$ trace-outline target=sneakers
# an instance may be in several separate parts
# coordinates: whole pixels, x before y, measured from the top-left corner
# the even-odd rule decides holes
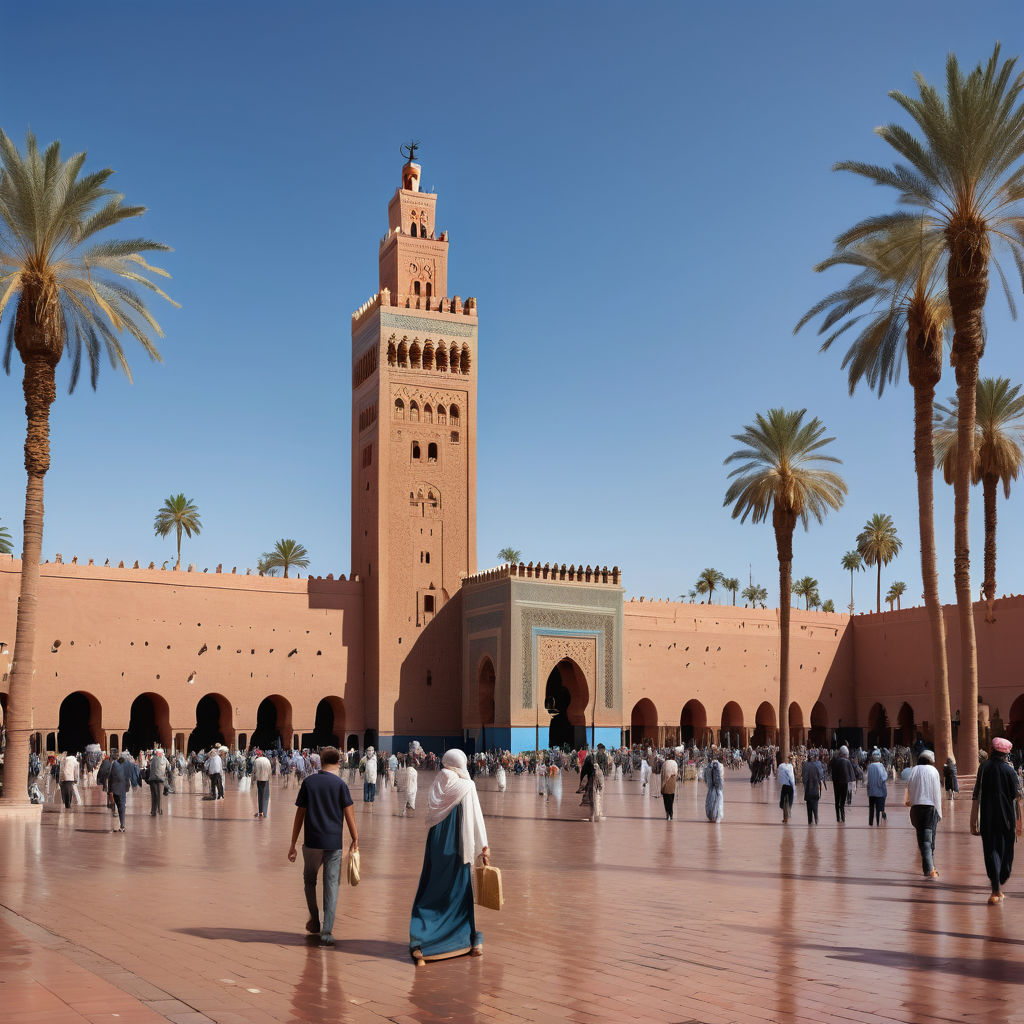
[[[320,937],[320,947],[331,947],[335,946],[335,941],[331,933],[322,933]]]
[[[320,921],[314,918],[310,918],[306,923],[305,928],[307,933],[312,934],[319,934],[321,930],[321,926]]]

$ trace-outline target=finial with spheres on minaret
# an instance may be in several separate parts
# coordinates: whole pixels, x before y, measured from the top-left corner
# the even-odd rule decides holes
[[[400,153],[407,158],[407,163],[403,166],[402,175],[402,189],[418,193],[421,167],[415,162],[416,150],[421,147],[419,141],[413,140],[409,144],[400,146]]]

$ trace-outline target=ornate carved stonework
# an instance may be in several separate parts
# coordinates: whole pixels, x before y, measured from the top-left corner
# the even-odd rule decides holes
[[[598,646],[596,637],[575,637],[555,634],[557,635],[539,635],[537,639],[538,647],[537,653],[538,681],[546,680],[556,665],[565,658],[573,660],[581,669],[587,681],[588,687],[592,691],[596,690],[597,672],[597,650]]]
[[[422,331],[428,333],[469,338],[474,338],[476,334],[476,325],[462,324],[455,322],[442,321],[414,316],[406,316],[393,312],[386,312],[382,311],[380,315],[380,323],[382,328],[392,328],[408,331]]]
[[[601,633],[602,643],[598,646],[594,638],[565,638],[587,641],[603,649],[603,656],[588,679],[593,681],[595,692],[604,692],[604,708],[615,708],[615,660],[617,656],[614,614],[608,614],[549,608],[523,607],[521,614],[520,637],[523,678],[522,685],[522,708],[534,707],[533,673],[534,669],[533,638],[535,627],[541,631],[538,640],[547,638],[543,636],[544,629]],[[538,673],[541,680],[547,678]]]

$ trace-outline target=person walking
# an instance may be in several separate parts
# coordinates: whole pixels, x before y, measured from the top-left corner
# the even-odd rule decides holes
[[[80,767],[77,757],[70,756],[66,751],[61,756],[59,771],[59,783],[64,809],[70,809],[74,796],[74,789],[80,777]]]
[[[418,772],[410,757],[404,770],[405,803],[400,816],[410,815],[414,813],[418,788]]]
[[[169,772],[169,764],[162,749],[157,748],[149,761],[147,772],[147,779],[151,796],[151,816],[163,815],[162,802],[162,797]]]
[[[830,773],[833,785],[833,792],[837,823],[845,823],[846,808],[851,785],[855,779],[854,769],[849,757],[849,749],[844,745],[839,748],[838,755],[830,762]]]
[[[353,808],[353,801],[347,785],[340,777],[340,751],[334,747],[325,747],[321,752],[321,770],[303,779],[296,800],[296,810],[287,860],[294,863],[297,857],[296,845],[300,830],[303,834],[303,879],[305,899],[310,916],[305,928],[308,934],[319,934],[321,946],[335,946],[332,932],[336,910],[345,827],[350,835],[349,854],[358,850],[358,836]],[[317,875],[323,868],[323,917],[319,912],[316,893]]]
[[[364,775],[363,796],[364,802],[371,803],[375,802],[378,773],[378,762],[374,748],[371,746],[366,749],[364,760]]]
[[[808,760],[804,762],[801,768],[801,778],[806,806],[808,826],[817,825],[819,821],[818,814],[818,807],[822,788],[825,786],[824,770],[818,758],[817,750],[811,750]]]
[[[869,827],[876,825],[881,826],[882,822],[887,820],[885,809],[885,805],[887,797],[887,773],[881,761],[881,753],[876,747],[872,752],[870,762],[867,769],[867,790],[869,805]]]
[[[780,784],[780,808],[783,813],[783,823],[788,823],[790,816],[795,794],[795,779],[794,770],[791,759],[779,762],[777,770],[777,777]]]
[[[910,819],[915,829],[922,860],[922,871],[925,877],[939,879],[939,873],[934,865],[934,854],[938,824],[941,819],[942,787],[940,776],[934,764],[934,752],[922,749],[916,766],[911,769],[908,779],[906,805],[910,807]]]
[[[449,750],[443,755],[441,768],[428,796],[426,816],[428,827],[423,866],[412,909],[410,925],[410,954],[417,964],[468,954],[479,957],[483,952],[483,935],[476,930],[472,881],[472,867],[478,856],[486,867],[490,862],[486,829],[476,788],[469,775],[466,755],[460,750]]]
[[[224,799],[223,764],[219,747],[214,747],[206,761],[205,770],[210,780],[211,790],[211,796],[213,800]]]
[[[946,795],[950,800],[955,800],[959,791],[959,784],[956,763],[952,757],[948,757],[943,768],[943,778]]]
[[[113,761],[108,779],[108,790],[112,803],[112,810],[116,811],[119,819],[119,830],[116,826],[110,831],[125,833],[125,825],[126,797],[131,784],[130,760],[127,752],[123,751],[118,760]]]
[[[678,778],[678,763],[673,755],[662,764],[661,783],[660,788],[666,814],[666,820],[673,820],[674,802]]]
[[[1005,898],[1003,887],[1010,877],[1013,863],[1015,839],[1021,836],[1024,827],[1023,800],[1020,778],[1008,759],[1013,745],[1006,738],[993,738],[990,757],[979,769],[973,793],[970,826],[971,834],[982,838],[984,861],[991,887],[990,905],[1001,903]]]
[[[703,776],[707,789],[705,804],[705,811],[707,819],[711,822],[718,823],[724,819],[724,768],[721,758],[722,754],[713,754],[705,767]]]
[[[272,770],[271,762],[260,749],[257,749],[252,771],[252,778],[256,782],[257,792],[257,810],[255,817],[261,819],[265,818],[268,810],[269,802],[269,789]]]

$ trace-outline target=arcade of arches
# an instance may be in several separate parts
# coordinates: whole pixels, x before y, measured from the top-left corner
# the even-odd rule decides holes
[[[360,747],[360,736],[346,734],[346,714],[343,699],[332,694],[319,700],[308,728],[298,731],[291,702],[281,694],[270,694],[258,703],[251,732],[242,729],[228,698],[222,693],[208,693],[198,699],[184,715],[190,722],[182,723],[179,707],[173,711],[165,697],[153,691],[137,694],[126,711],[108,709],[91,693],[79,690],[65,696],[59,706],[56,728],[42,729],[32,735],[32,746],[37,751],[80,751],[93,742],[112,752],[124,749],[135,752],[156,746],[183,752],[208,748],[216,743],[242,747],[250,745],[271,748],[297,746],[315,747],[345,744],[349,747]]]

